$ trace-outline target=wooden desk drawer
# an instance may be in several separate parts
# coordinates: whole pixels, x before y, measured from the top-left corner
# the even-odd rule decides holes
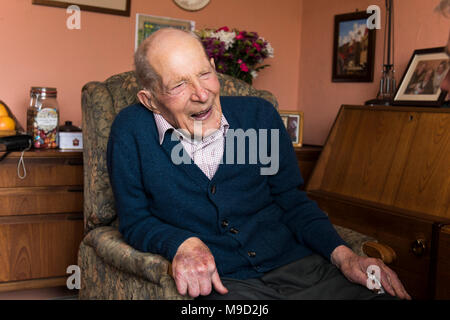
[[[35,187],[13,188],[0,188],[0,216],[17,215],[46,214],[55,213],[68,213],[83,212],[83,186],[57,186],[55,187]]]
[[[66,270],[68,266],[77,264],[77,251],[83,235],[83,224],[82,215],[58,215],[54,216],[43,216],[27,217],[26,223],[22,217],[18,218],[14,217],[0,217],[0,286],[2,282],[23,280],[45,278],[61,276],[66,276]]]
[[[408,291],[413,297],[422,299],[429,298],[429,280],[431,276],[430,270],[433,233],[433,222],[418,218],[408,217],[387,212],[380,208],[360,205],[342,200],[334,199],[331,201],[325,197],[310,193],[309,196],[318,203],[322,210],[328,213],[331,221],[334,224],[349,228],[372,237],[392,247],[396,253],[397,259],[389,266],[396,272]],[[422,255],[415,255],[412,250],[412,245],[414,241],[419,239],[423,239],[426,247]]]
[[[0,188],[23,187],[50,186],[83,185],[83,167],[82,160],[79,158],[26,158],[24,160],[26,172],[26,176],[23,180],[18,177],[18,164],[19,158],[14,157],[8,158],[8,157],[0,163]],[[22,168],[20,167],[20,171],[22,175]]]
[[[445,226],[447,227],[442,228],[439,237],[438,254],[437,261],[436,284],[436,299],[441,299],[450,300],[450,258],[449,254],[450,250],[450,226]]]

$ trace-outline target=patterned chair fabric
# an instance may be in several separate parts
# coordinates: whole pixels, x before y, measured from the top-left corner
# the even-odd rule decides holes
[[[175,283],[168,273],[170,263],[164,258],[156,254],[140,252],[125,243],[118,229],[118,221],[114,206],[114,200],[109,181],[106,163],[106,148],[111,125],[118,112],[129,105],[138,102],[136,94],[139,90],[134,73],[131,71],[112,76],[103,82],[89,82],[82,88],[82,100],[84,159],[84,214],[85,236],[79,248],[78,263],[81,269],[81,286],[79,299],[187,299],[177,293]],[[269,91],[257,90],[242,81],[226,75],[218,74],[221,85],[221,95],[230,96],[257,96],[269,100],[277,109],[278,105],[276,98]],[[360,252],[361,244],[369,238],[350,230],[337,227],[338,232],[356,251]]]

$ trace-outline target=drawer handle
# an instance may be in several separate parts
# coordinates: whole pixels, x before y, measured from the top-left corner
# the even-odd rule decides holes
[[[419,257],[424,255],[423,254],[425,253],[426,249],[426,243],[425,239],[417,239],[412,243],[411,247],[413,254]]]
[[[81,160],[70,160],[66,163],[68,163],[68,165],[73,166],[81,166],[83,165],[83,161]]]
[[[82,220],[84,219],[83,215],[79,215],[75,216],[69,216],[68,215],[67,220],[73,221]]]
[[[75,187],[67,189],[68,192],[83,192],[83,187]]]

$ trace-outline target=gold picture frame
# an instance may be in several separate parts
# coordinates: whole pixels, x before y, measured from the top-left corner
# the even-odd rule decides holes
[[[67,0],[32,0],[32,4],[40,5],[63,8],[67,8],[72,5],[76,5],[82,10],[110,14],[125,16],[130,16],[131,0]]]
[[[301,147],[303,143],[303,135],[304,113],[301,111],[279,110],[279,113],[281,118],[292,141],[294,147]]]

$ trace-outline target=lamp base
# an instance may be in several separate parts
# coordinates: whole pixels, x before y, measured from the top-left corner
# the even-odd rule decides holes
[[[365,105],[372,106],[392,106],[392,100],[374,99],[372,99],[365,102]]]

